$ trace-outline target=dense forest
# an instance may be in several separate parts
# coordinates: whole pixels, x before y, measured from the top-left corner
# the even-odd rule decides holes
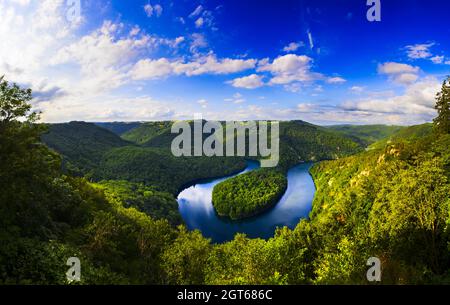
[[[251,171],[226,180],[216,185],[213,190],[212,197],[212,202],[215,209],[220,216],[226,216],[232,219],[240,219],[253,216],[267,209],[276,204],[284,193],[287,187],[287,177],[280,171],[264,168],[256,170]]]
[[[222,244],[213,244],[198,231],[187,231],[183,225],[175,226],[181,220],[173,214],[173,192],[183,180],[176,181],[172,166],[167,165],[165,178],[175,186],[164,191],[164,183],[151,186],[153,180],[131,181],[93,181],[98,163],[103,165],[117,149],[123,158],[153,148],[109,140],[112,147],[91,159],[89,155],[77,151],[77,144],[61,137],[61,141],[73,147],[75,155],[67,150],[62,156],[42,143],[41,138],[51,126],[37,124],[38,114],[31,112],[32,92],[0,78],[0,284],[66,284],[67,257],[78,256],[82,264],[81,284],[332,284],[366,284],[367,257],[378,256],[382,262],[382,284],[450,283],[450,87],[445,81],[436,103],[438,115],[431,128],[421,126],[399,130],[401,134],[374,144],[366,151],[357,143],[335,131],[323,133],[311,124],[307,138],[295,137],[305,132],[296,131],[295,127],[306,123],[290,122],[282,134],[289,151],[286,164],[299,160],[339,159],[317,163],[311,170],[317,188],[310,219],[300,221],[295,229],[279,228],[271,239],[252,239],[238,233],[233,240]],[[134,162],[136,167],[123,166],[131,178],[145,167],[163,172],[159,154],[152,157],[138,156],[151,164]],[[79,171],[87,170],[92,176],[84,177],[74,176],[61,163],[70,162]],[[310,133],[317,135],[317,150],[312,151],[315,142]],[[339,141],[339,149],[326,152]]]

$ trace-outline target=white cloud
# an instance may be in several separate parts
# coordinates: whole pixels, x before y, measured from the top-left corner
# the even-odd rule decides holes
[[[418,79],[418,74],[420,70],[419,67],[413,66],[406,64],[399,63],[393,62],[386,62],[378,65],[378,73],[386,75],[392,80],[397,83],[401,84],[406,85],[413,83]]]
[[[444,56],[439,56],[437,55],[429,59],[434,63],[437,64],[440,64],[444,62]]]
[[[206,108],[208,104],[208,101],[205,99],[201,99],[196,102],[203,108]]]
[[[163,9],[161,5],[157,4],[153,7],[153,8],[158,18],[159,17],[160,17],[163,11]]]
[[[312,34],[309,29],[307,32],[307,33],[309,45],[311,50],[314,48],[314,43],[313,39]]]
[[[201,49],[206,48],[208,45],[205,36],[199,33],[193,33],[190,38],[191,38],[190,50],[192,53],[196,53]]]
[[[199,28],[203,26],[204,20],[202,17],[199,17],[195,22],[196,29],[197,28]]]
[[[301,42],[292,42],[288,44],[288,45],[283,48],[283,51],[288,52],[293,52],[297,50],[304,45],[304,43],[300,41]]]
[[[404,48],[406,48],[408,57],[412,59],[421,59],[428,58],[432,56],[432,53],[428,50],[435,44],[433,43],[430,43],[426,44],[421,44],[409,45]]]
[[[257,71],[262,72],[271,72],[274,76],[270,81],[271,84],[287,84],[294,81],[311,81],[317,78],[310,70],[312,59],[305,55],[300,55],[288,54],[286,55],[277,57],[272,63],[269,63],[268,60],[263,60],[259,62],[259,66]]]
[[[233,80],[229,82],[233,87],[241,88],[252,89],[258,88],[264,85],[264,83],[262,80],[263,76],[261,76],[256,74],[252,74],[247,76],[236,78]]]
[[[364,91],[364,87],[360,86],[353,86],[350,88],[350,92],[351,91],[354,93],[360,93]]]
[[[245,102],[246,101],[241,94],[237,92],[237,93],[234,94],[232,98],[228,98],[224,99],[224,101],[229,102],[236,104],[240,104]]]
[[[378,67],[378,72],[381,74],[386,74],[388,75],[406,73],[416,73],[420,70],[418,69],[420,68],[406,64],[399,63],[393,62],[385,62],[387,63],[380,64]]]
[[[161,5],[157,4],[152,6],[151,4],[147,4],[144,6],[144,10],[147,16],[148,17],[152,17],[154,13],[157,17],[160,17],[163,11],[163,9]]]
[[[370,98],[354,101],[350,101],[346,102],[342,105],[343,109],[351,111],[364,111],[372,113],[380,113],[395,114],[403,116],[412,115],[416,117],[420,117],[424,120],[430,120],[435,114],[434,106],[435,104],[435,94],[438,92],[440,85],[439,81],[433,77],[428,77],[407,87],[406,88],[404,94],[385,98]]]
[[[193,18],[201,14],[203,10],[203,9],[202,5],[198,5],[194,11],[188,16],[191,18]]]
[[[144,6],[144,10],[147,16],[150,17],[153,15],[153,9],[152,5],[148,4],[147,4]]]
[[[154,59],[156,60],[148,59],[143,59],[138,61],[134,66],[130,73],[132,78],[136,80],[151,79],[157,79],[166,77],[173,74],[173,63],[166,58]]]
[[[287,91],[294,93],[296,93],[300,91],[301,89],[301,84],[297,82],[292,83],[288,84],[287,84],[282,87]]]
[[[22,6],[27,6],[30,2],[30,0],[10,0],[14,3],[18,4]]]
[[[405,73],[397,75],[394,77],[394,81],[401,84],[411,84],[415,82],[418,78],[418,75],[411,73]]]
[[[334,84],[341,84],[346,82],[346,80],[341,77],[330,77],[326,79],[327,83]]]
[[[166,58],[152,59],[143,59],[137,62],[130,73],[133,79],[137,80],[154,79],[166,77],[172,75],[181,75],[192,76],[204,74],[229,74],[243,71],[255,67],[256,60],[252,59],[242,60],[244,59],[229,59],[231,58],[218,59],[213,55],[207,55],[209,56],[202,57],[190,62],[185,62],[180,60],[170,61]]]
[[[172,119],[180,114],[175,110],[175,106],[170,107],[168,103],[155,100],[148,96],[134,97],[136,98],[106,96],[102,99],[87,96],[81,101],[77,98],[72,96],[58,99],[51,101],[40,103],[39,106],[43,113],[43,120],[47,122],[65,122],[74,120],[95,121],[138,121],[161,120]]]

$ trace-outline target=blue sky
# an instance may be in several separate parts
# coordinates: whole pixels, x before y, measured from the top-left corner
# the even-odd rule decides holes
[[[0,0],[0,74],[5,74],[7,79],[33,88],[35,93],[34,108],[43,112],[42,119],[48,122],[61,122],[73,120],[100,121],[117,121],[191,119],[199,112],[207,119],[245,120],[250,119],[300,119],[319,124],[368,124],[377,123],[409,125],[430,121],[434,116],[434,96],[446,75],[450,74],[450,24],[448,17],[449,1],[398,1],[381,0],[381,22],[369,22],[366,17],[367,9],[366,0],[314,1],[263,1],[259,0],[195,1],[174,0],[170,1],[102,1],[80,0],[80,14],[68,15],[75,7],[62,0]]]

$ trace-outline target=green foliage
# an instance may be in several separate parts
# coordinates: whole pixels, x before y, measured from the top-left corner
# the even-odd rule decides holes
[[[315,161],[335,159],[347,156],[363,150],[362,146],[351,139],[336,132],[314,125],[301,121],[289,121],[280,123],[280,160],[279,167],[286,170],[302,161]]]
[[[42,141],[63,156],[65,162],[65,166],[72,172],[81,175],[91,175],[97,167],[105,152],[113,148],[125,146],[130,144],[111,132],[92,123],[80,122],[75,121],[70,123],[54,124],[48,125],[48,132],[42,135]]]
[[[108,180],[118,179],[141,183],[154,186],[162,190],[168,191],[174,195],[187,185],[197,180],[222,176],[235,173],[245,168],[245,161],[239,158],[217,157],[213,158],[205,157],[176,157],[172,155],[170,151],[162,148],[138,147],[127,146],[110,150],[105,154],[96,171],[93,177],[99,180],[103,179]]]
[[[199,231],[188,232],[185,227],[180,226],[178,232],[178,236],[172,245],[166,249],[162,256],[163,262],[163,266],[167,275],[167,282],[170,284],[179,284],[183,285],[202,284],[205,282],[205,267],[212,248],[209,239],[205,239]]]
[[[221,244],[212,244],[197,231],[190,232],[181,226],[176,230],[167,219],[176,224],[173,196],[158,188],[166,188],[172,192],[191,179],[215,176],[241,167],[215,158],[191,158],[171,160],[166,148],[140,147],[126,144],[106,130],[98,131],[108,137],[105,143],[98,134],[85,143],[79,135],[69,135],[79,129],[88,138],[92,125],[77,124],[62,128],[64,134],[59,141],[76,151],[66,156],[86,166],[96,174],[124,176],[128,181],[108,181],[92,184],[83,179],[64,175],[61,169],[61,157],[39,142],[46,125],[36,124],[37,114],[30,113],[31,92],[0,79],[0,249],[0,284],[66,284],[67,257],[79,257],[82,264],[81,284],[309,284],[365,284],[366,260],[374,255],[382,261],[382,284],[450,283],[450,135],[442,132],[431,133],[429,125],[403,129],[384,142],[379,142],[369,150],[349,157],[341,157],[361,149],[356,143],[334,132],[326,132],[303,122],[288,122],[282,129],[283,144],[282,167],[302,159],[340,158],[338,160],[318,162],[311,170],[317,189],[309,220],[301,220],[293,231],[282,227],[269,240],[251,239],[239,233],[232,241]],[[282,171],[264,169],[225,182],[241,204],[258,203],[261,197],[278,192],[286,182]],[[88,152],[92,141],[100,141],[94,151],[94,158],[76,150],[78,145]],[[104,172],[99,172],[94,161],[99,161]],[[71,140],[64,141],[66,133]]]
[[[148,122],[144,123],[137,127],[130,130],[123,134],[122,133],[122,138],[128,141],[147,146],[162,146],[161,141],[167,143],[166,148],[170,148],[171,138],[177,135],[171,134],[171,127],[173,122],[169,121],[163,121],[161,122]],[[162,141],[162,139],[170,137],[170,141]]]
[[[123,180],[111,180],[107,181],[102,181],[96,185],[98,187],[104,190],[108,201],[113,202],[123,203],[125,208],[134,207],[155,219],[166,219],[173,225],[178,225],[182,223],[182,218],[178,211],[178,204],[174,197],[170,193],[158,191],[153,187],[146,186],[141,183],[134,183]]]
[[[346,135],[311,124],[301,121],[286,121],[280,123],[280,160],[279,167],[285,170],[302,161],[314,160],[314,161],[339,158],[362,150],[361,144]],[[145,123],[137,127],[122,135],[122,138],[142,145],[148,147],[157,147],[169,149],[172,141],[177,135],[171,133],[171,128],[172,122],[166,121],[164,122],[151,122]],[[193,123],[189,122],[193,131]],[[204,140],[208,135],[203,135]],[[257,129],[251,132],[257,132]]]
[[[323,243],[317,271],[317,282],[338,283],[358,282],[358,277],[363,283],[360,254],[364,254],[366,259],[371,256],[377,256],[382,260],[383,270],[383,283],[423,283],[437,281],[444,281],[450,267],[448,245],[449,237],[445,230],[448,219],[450,197],[449,172],[449,136],[436,137],[432,135],[419,140],[392,142],[383,149],[377,149],[336,161],[322,162],[311,169],[317,188],[317,192],[313,203],[312,222],[317,224],[319,229],[318,233],[327,236]],[[339,245],[334,249],[333,244]]]
[[[253,216],[275,205],[284,193],[287,187],[287,180],[283,173],[277,170],[265,169],[259,169],[251,171],[226,180],[216,185],[213,190],[212,199],[213,205],[217,212],[221,216],[227,216],[233,219],[239,219]]]
[[[437,132],[443,134],[450,134],[450,75],[443,83],[441,91],[437,93],[436,98],[436,103],[435,108],[438,114],[434,121],[434,125]]]
[[[392,135],[397,133],[406,127],[401,126],[387,125],[334,125],[332,126],[328,126],[325,128],[336,131],[351,138],[356,142],[361,144],[364,148],[371,144],[383,139],[388,138]]]
[[[117,135],[121,136],[125,133],[140,126],[143,123],[137,122],[100,122],[95,124],[103,128],[107,129]]]

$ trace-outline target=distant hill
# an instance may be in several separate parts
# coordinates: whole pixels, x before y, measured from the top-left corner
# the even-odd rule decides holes
[[[389,142],[396,141],[404,141],[411,142],[425,137],[431,134],[433,126],[432,123],[426,123],[424,124],[411,126],[403,128],[387,137],[376,142],[370,145],[369,148],[372,149],[383,147]]]
[[[141,124],[135,128],[131,129],[126,132],[122,134],[122,138],[129,141],[142,145],[147,146],[160,146],[161,142],[160,137],[166,138],[170,138],[170,143],[172,138],[176,136],[176,135],[171,134],[170,130],[173,122],[169,121],[163,121],[159,122],[146,122]],[[165,144],[168,141],[164,141]]]
[[[280,166],[286,169],[302,161],[315,161],[327,159],[334,159],[352,154],[362,150],[362,146],[359,141],[345,134],[331,130],[303,121],[298,120],[296,121],[286,121],[280,122]],[[146,147],[157,147],[169,149],[172,141],[178,134],[171,134],[171,128],[172,122],[166,121],[164,122],[152,122],[144,123],[138,127],[123,134],[122,138],[128,140]]]
[[[96,122],[95,124],[99,126],[107,129],[120,136],[125,133],[135,128],[136,128],[142,124],[141,122]]]
[[[47,145],[63,155],[66,167],[76,173],[87,175],[95,180],[113,180],[118,179],[144,183],[175,194],[181,187],[195,180],[226,175],[243,169],[245,166],[244,157],[174,157],[169,150],[173,138],[178,135],[170,132],[172,121],[140,123],[133,128],[123,133],[121,137],[109,130],[123,130],[124,126],[131,127],[130,123],[115,123],[97,124],[81,122],[75,122],[49,125],[49,132],[43,136],[43,140]],[[338,132],[301,121],[280,122],[280,155],[279,168],[285,170],[302,161],[315,161],[340,158],[363,150],[362,146],[350,137]]]
[[[114,133],[93,123],[79,122],[71,122],[59,124],[50,124],[48,132],[42,136],[43,143],[63,155],[64,167],[75,174],[87,175],[95,180],[116,179],[145,183],[174,194],[183,186],[192,181],[235,173],[245,168],[244,158],[229,158],[187,157],[179,158],[173,156],[167,147],[143,147],[125,140]]]
[[[105,152],[113,148],[126,146],[132,144],[122,139],[117,135],[112,132],[93,123],[80,122],[74,121],[73,122],[57,124],[48,124],[49,130],[42,136],[42,140],[45,144],[59,153],[64,157],[65,165],[74,172],[86,174],[96,168],[101,160]]]
[[[345,135],[351,138],[365,147],[382,139],[387,138],[392,135],[406,128],[402,126],[388,125],[333,125],[331,126],[326,126],[327,129],[336,131]]]

